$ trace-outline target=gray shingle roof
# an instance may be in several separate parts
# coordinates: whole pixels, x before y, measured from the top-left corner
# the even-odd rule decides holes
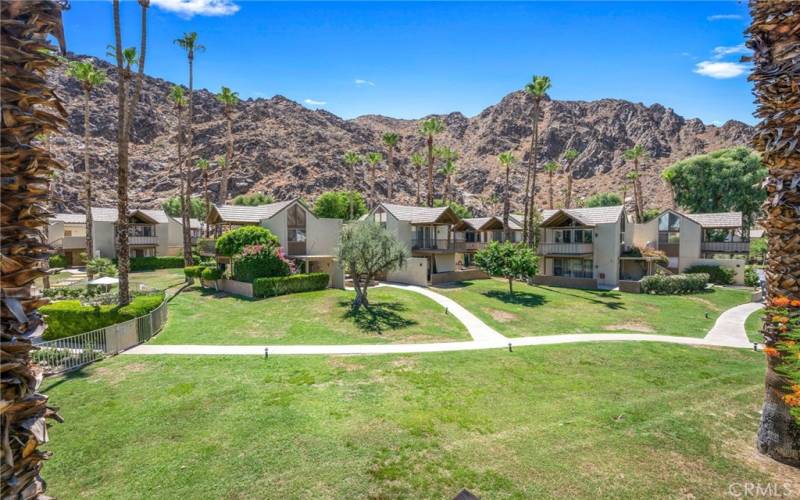
[[[448,211],[448,207],[420,207],[382,203],[381,205],[398,220],[409,222],[413,224],[417,224],[436,223],[444,213]]]
[[[592,225],[614,223],[618,221],[622,213],[624,206],[584,208],[545,210],[542,213],[542,223],[544,223],[560,212],[564,212],[572,218],[586,225]]]
[[[463,222],[468,225],[475,230],[479,230],[492,220],[496,220],[500,224],[502,224],[502,216],[490,216],[492,217],[469,218],[462,219]],[[517,222],[514,216],[510,214],[509,219],[509,225],[511,230],[521,230],[522,226]]]
[[[164,224],[169,223],[169,218],[166,213],[162,210],[148,210],[140,209],[138,211],[157,221],[159,223]]]
[[[295,199],[283,201],[265,205],[255,206],[216,205],[211,209],[217,212],[223,223],[257,224],[262,220],[270,218],[295,201]]]
[[[742,228],[742,212],[726,212],[724,213],[687,214],[684,214],[686,217],[698,223],[701,227],[708,228]]]
[[[92,220],[99,222],[108,222],[115,223],[117,220],[118,208],[92,207]],[[51,220],[75,224],[85,224],[86,221],[85,214],[56,213]],[[169,218],[163,210],[132,209],[129,213],[141,212],[146,216],[157,221],[159,223],[169,223]]]

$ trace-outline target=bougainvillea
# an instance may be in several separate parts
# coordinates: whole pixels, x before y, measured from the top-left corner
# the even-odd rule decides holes
[[[787,379],[786,393],[782,395],[783,401],[790,407],[793,417],[800,423],[800,300],[791,300],[783,295],[771,299],[766,309],[764,320],[763,332],[766,346],[764,350],[765,354],[777,363],[775,370]]]

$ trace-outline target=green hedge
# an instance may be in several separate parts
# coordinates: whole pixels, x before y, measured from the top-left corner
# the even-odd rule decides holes
[[[151,257],[130,257],[130,272],[149,271],[163,269],[181,268],[184,267],[184,261],[182,256],[155,256]]]
[[[709,282],[720,285],[726,285],[733,284],[735,275],[735,270],[730,268],[712,265],[694,265],[684,270],[684,273],[689,274],[696,274],[700,273],[709,275]]]
[[[308,291],[321,290],[326,288],[329,281],[329,277],[327,273],[312,273],[308,274],[297,274],[288,276],[265,278],[258,278],[253,281],[253,292],[256,297],[269,297],[288,294]]]
[[[709,280],[709,275],[704,273],[696,273],[692,274],[662,275],[647,276],[641,280],[641,284],[642,292],[649,294],[668,295],[692,293],[699,292],[705,290]]]
[[[49,268],[66,268],[68,264],[65,255],[56,254],[49,257]]]
[[[200,278],[203,272],[206,268],[206,266],[200,265],[196,265],[194,266],[190,266],[184,267],[184,273],[185,277],[190,278]]]
[[[759,278],[755,267],[750,265],[745,266],[744,279],[744,283],[746,286],[755,287],[759,286],[760,284]]]
[[[258,254],[248,255],[243,255],[235,259],[233,267],[233,278],[238,281],[253,283],[255,279],[261,278],[278,277],[290,275],[290,267],[288,262],[276,255],[275,251],[271,249],[267,249]]]
[[[135,296],[127,306],[121,307],[114,305],[91,306],[82,304],[77,300],[66,300],[57,302],[44,306],[39,309],[47,317],[46,321],[48,326],[43,336],[44,340],[54,340],[87,332],[142,316],[159,306],[164,301],[164,294],[159,294]]]
[[[213,281],[217,280],[222,279],[223,274],[222,270],[216,267],[208,267],[202,270],[201,275],[202,279],[208,281]]]

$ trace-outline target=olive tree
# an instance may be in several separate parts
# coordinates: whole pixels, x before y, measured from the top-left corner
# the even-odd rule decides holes
[[[538,267],[538,258],[533,249],[524,245],[508,242],[500,243],[493,241],[483,249],[477,252],[475,256],[475,261],[478,268],[490,275],[507,279],[509,287],[509,296],[513,296],[513,279],[518,278],[530,278],[535,275]]]
[[[369,304],[367,295],[368,287],[377,274],[395,270],[402,266],[408,257],[408,249],[394,235],[375,222],[367,220],[344,226],[340,233],[337,249],[337,259],[347,273],[351,276],[356,295],[351,307],[355,312],[362,306],[369,308]]]

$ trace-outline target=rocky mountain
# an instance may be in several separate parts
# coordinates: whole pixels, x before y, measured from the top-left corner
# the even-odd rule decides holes
[[[348,173],[340,158],[348,149],[362,152],[382,150],[381,136],[384,131],[398,132],[401,138],[397,160],[396,202],[413,202],[415,191],[414,173],[408,156],[424,149],[424,139],[416,132],[420,120],[407,120],[371,115],[345,120],[325,110],[311,110],[280,95],[269,99],[246,99],[239,104],[234,121],[235,159],[229,195],[264,191],[278,199],[299,195],[311,200],[322,191],[346,187]],[[647,206],[666,206],[670,203],[669,191],[658,176],[663,168],[676,161],[695,154],[748,143],[753,127],[732,120],[719,127],[679,116],[673,110],[658,104],[649,106],[611,98],[593,101],[560,101],[546,99],[541,126],[541,162],[559,158],[568,145],[582,151],[573,171],[576,200],[598,192],[626,193],[625,175],[631,167],[622,160],[622,150],[641,142],[651,154],[643,163],[642,185]],[[521,161],[513,173],[513,205],[521,207],[525,164],[532,131],[531,120],[532,100],[523,92],[513,92],[472,118],[456,112],[441,117],[448,130],[436,138],[437,145],[448,145],[460,153],[454,191],[459,200],[481,212],[499,210],[500,204],[486,201],[503,193],[503,177],[495,156],[510,149]],[[175,167],[177,116],[166,96],[173,83],[146,76],[141,101],[135,117],[131,153],[131,202],[139,208],[157,207],[165,199],[176,194],[179,185]],[[90,131],[94,141],[91,156],[97,205],[112,205],[116,197],[116,69],[105,61],[93,60],[109,74],[109,81],[94,91],[90,103]],[[69,168],[55,186],[61,209],[81,211],[80,197],[83,183],[83,93],[78,83],[66,77],[63,68],[49,75],[69,113],[69,127],[50,141],[50,146]],[[195,155],[210,159],[225,153],[226,129],[222,108],[211,93],[203,88],[195,93]],[[544,205],[548,189],[544,174],[538,183],[537,198]],[[556,203],[563,198],[564,174],[555,176]],[[367,192],[367,172],[358,168],[359,188]],[[201,194],[199,170],[193,172],[195,193]],[[213,175],[209,186],[215,201],[219,183]],[[378,193],[385,196],[385,181],[379,174]]]

